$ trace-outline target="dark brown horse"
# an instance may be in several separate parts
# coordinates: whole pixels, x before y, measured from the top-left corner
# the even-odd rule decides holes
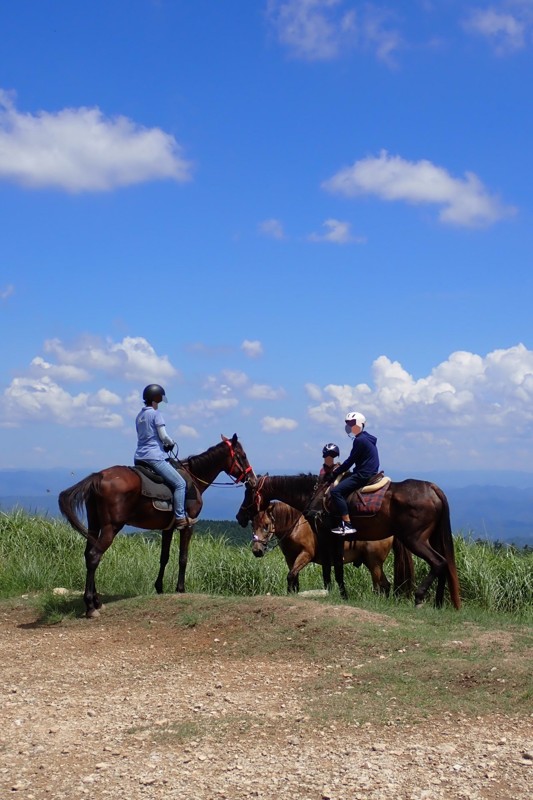
[[[168,560],[175,522],[173,510],[162,511],[155,508],[152,501],[141,493],[141,479],[138,473],[128,466],[114,466],[90,475],[75,485],[61,492],[59,496],[59,506],[62,513],[75,530],[86,538],[85,559],[87,571],[84,596],[87,617],[97,617],[102,604],[95,587],[95,573],[103,555],[112,543],[117,533],[126,525],[152,530],[162,530],[160,568],[155,587],[158,593],[162,593],[164,571]],[[213,483],[220,472],[224,472],[236,482],[255,482],[256,478],[238,437],[235,433],[231,439],[222,436],[222,441],[201,454],[190,457],[179,464],[190,477],[196,489],[196,499],[191,502],[187,501],[187,513],[190,518],[198,517],[203,504],[201,495]],[[180,529],[179,571],[176,592],[185,592],[185,577],[192,526]],[[77,513],[84,505],[87,513],[87,528],[80,520]]]
[[[289,569],[287,580],[287,592],[299,592],[299,574],[308,563],[316,563],[321,565],[325,589],[331,588],[331,562],[328,545],[321,541],[302,513],[283,502],[275,502],[269,504],[265,511],[257,512],[252,521],[253,542],[252,551],[256,557],[262,557],[273,536],[277,538]],[[344,541],[343,556],[344,563],[351,563],[358,567],[364,564],[370,572],[374,591],[389,596],[391,585],[383,569],[383,565],[392,548],[394,548],[394,593],[408,594],[411,590],[413,578],[413,565],[411,553],[393,536],[382,540],[368,542],[349,540]],[[340,587],[341,593],[345,594],[345,587]]]
[[[417,606],[423,603],[432,584],[437,579],[435,606],[443,606],[445,587],[447,581],[452,604],[458,609],[461,605],[459,583],[456,568],[448,502],[444,492],[435,484],[419,480],[409,479],[401,482],[391,482],[386,491],[380,510],[372,516],[357,515],[349,497],[350,518],[357,530],[356,538],[360,541],[377,541],[393,536],[415,555],[425,560],[429,567],[429,572],[415,592],[415,602]],[[244,500],[236,516],[238,522],[245,528],[258,512],[266,509],[271,500],[280,500],[303,512],[308,508],[316,489],[317,477],[312,475],[293,476],[263,476],[255,485],[246,487]],[[321,517],[319,534],[331,538],[335,578],[340,587],[343,583],[343,540],[329,532],[335,519]]]

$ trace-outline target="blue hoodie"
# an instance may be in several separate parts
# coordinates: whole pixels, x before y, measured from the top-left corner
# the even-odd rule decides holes
[[[336,471],[344,472],[353,465],[355,465],[353,473],[362,478],[367,478],[371,477],[379,472],[380,468],[378,451],[376,446],[377,438],[364,430],[355,437],[350,455]]]

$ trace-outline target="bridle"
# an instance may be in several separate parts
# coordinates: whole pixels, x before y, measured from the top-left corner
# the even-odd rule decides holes
[[[244,484],[250,481],[255,475],[252,467],[249,463],[245,469],[241,464],[234,447],[229,439],[223,439],[224,443],[230,448],[230,456],[232,460],[228,471],[227,472],[230,478],[234,478],[234,484],[242,483]],[[238,469],[238,473],[234,475],[234,468],[236,465]]]
[[[248,522],[251,522],[256,513],[260,513],[263,502],[262,490],[268,475],[264,475],[259,477],[256,484],[255,489],[252,485],[252,499],[250,503],[241,506],[242,510],[247,512],[247,516],[249,516]],[[250,514],[250,509],[255,509],[255,514]]]
[[[294,522],[287,527],[283,532],[276,531],[276,526],[274,514],[274,508],[273,504],[269,504],[267,508],[262,512],[256,512],[263,515],[263,520],[266,516],[269,519],[266,525],[263,524],[255,530],[252,522],[252,546],[255,544],[259,545],[266,550],[271,541],[275,534],[278,540],[270,547],[270,551],[280,544],[285,538],[290,538],[298,524],[300,519],[300,515],[296,516]],[[264,538],[257,534],[256,530],[260,530],[264,533]]]
[[[257,512],[263,514],[268,520],[267,525],[261,525],[260,528],[252,529],[252,544],[258,544],[266,549],[272,538],[275,533],[275,524],[271,505],[263,512]],[[264,537],[259,536],[256,532],[256,530],[261,530],[264,535]]]
[[[249,483],[256,478],[253,468],[249,463],[247,467],[242,466],[238,455],[232,443],[229,439],[224,438],[223,441],[229,448],[231,461],[228,469],[224,470],[231,479],[231,482],[219,482],[215,481],[211,482],[205,480],[194,474],[185,462],[178,461],[181,467],[190,475],[193,480],[206,486],[229,486],[236,485],[240,483],[245,484]]]

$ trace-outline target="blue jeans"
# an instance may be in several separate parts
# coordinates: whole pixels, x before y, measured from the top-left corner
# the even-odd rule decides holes
[[[349,516],[349,511],[346,499],[351,493],[365,485],[369,478],[360,476],[353,473],[350,476],[340,481],[338,485],[334,487],[330,491],[330,496],[334,510],[341,516]]]
[[[186,491],[186,482],[182,476],[175,470],[169,462],[164,460],[158,461],[146,460],[146,463],[150,465],[154,471],[162,477],[164,481],[173,491],[174,505],[174,513],[177,519],[181,519],[186,516],[184,507]]]

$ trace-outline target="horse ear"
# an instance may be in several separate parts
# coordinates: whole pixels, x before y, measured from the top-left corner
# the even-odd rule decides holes
[[[232,438],[231,440],[233,445],[235,446],[238,440],[238,437],[236,433],[234,433]]]
[[[224,436],[226,435],[221,434],[221,440],[224,441],[229,441],[227,437]]]

